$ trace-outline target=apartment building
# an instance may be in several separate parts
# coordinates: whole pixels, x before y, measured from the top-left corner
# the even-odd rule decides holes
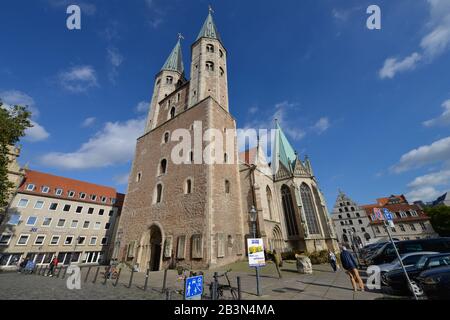
[[[25,176],[6,213],[6,217],[0,227],[0,268],[14,268],[23,257],[33,259],[37,265],[46,264],[56,255],[62,265],[77,264],[96,264],[108,262],[111,257],[113,249],[114,237],[121,211],[124,195],[119,193],[113,188],[75,180],[31,170],[25,170]]]

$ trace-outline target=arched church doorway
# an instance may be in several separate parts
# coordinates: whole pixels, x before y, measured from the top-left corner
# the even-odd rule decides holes
[[[277,224],[277,226],[275,226],[272,232],[272,250],[275,249],[280,253],[283,252],[284,243],[282,233],[280,228]]]
[[[155,225],[153,225],[150,229],[150,256],[149,267],[151,271],[159,271],[160,269],[161,258],[162,248],[162,233],[159,227]]]

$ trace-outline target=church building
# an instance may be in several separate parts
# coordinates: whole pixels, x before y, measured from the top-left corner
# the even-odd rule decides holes
[[[117,237],[122,260],[135,264],[141,271],[147,269],[157,271],[172,265],[184,265],[192,269],[201,269],[224,265],[246,258],[246,239],[251,236],[251,224],[249,220],[249,212],[253,206],[257,212],[257,235],[264,239],[266,249],[284,251],[306,251],[310,252],[337,248],[336,236],[327,210],[325,200],[319,188],[308,157],[302,161],[291,145],[278,124],[275,137],[276,150],[269,165],[265,159],[264,152],[258,147],[239,154],[236,137],[226,140],[224,151],[213,149],[214,157],[222,160],[212,164],[202,161],[202,153],[196,149],[180,152],[185,161],[180,164],[173,161],[174,151],[179,143],[178,133],[181,128],[195,146],[200,144],[204,151],[210,143],[202,137],[210,137],[211,129],[225,134],[236,131],[236,121],[230,112],[227,75],[227,51],[217,29],[210,11],[197,38],[191,47],[190,81],[186,78],[180,38],[156,78],[145,133],[138,140]]]

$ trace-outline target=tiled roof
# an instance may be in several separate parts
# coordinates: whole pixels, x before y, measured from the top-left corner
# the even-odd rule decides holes
[[[221,38],[212,16],[211,11],[210,11],[203,26],[198,35],[197,40],[204,37],[207,38],[217,39],[217,40],[221,41]]]
[[[179,73],[183,74],[184,72],[184,66],[182,52],[180,38],[162,68],[161,71],[165,70],[181,72]]]
[[[32,170],[26,170],[25,178],[18,190],[19,192],[24,193],[69,200],[109,205],[112,205],[112,199],[116,200],[115,205],[119,206],[123,203],[124,195],[117,192],[114,188],[81,181],[77,180],[53,175]],[[33,191],[27,189],[29,184],[36,185]],[[62,189],[62,193],[59,197],[56,193],[57,189]],[[43,193],[43,187],[48,187],[49,189],[48,193]],[[86,198],[82,199],[79,195],[83,193],[86,194]],[[69,192],[71,191],[75,193],[73,197],[69,197]],[[96,195],[96,200],[91,200],[91,195]],[[102,197],[106,197],[106,202],[102,202]]]
[[[403,203],[399,204],[390,204],[382,206],[378,204],[373,204],[360,206],[366,211],[367,215],[371,221],[371,224],[382,224],[382,221],[372,221],[370,218],[373,213],[374,213],[373,208],[386,208],[392,212],[408,211],[413,210],[417,212],[418,216],[412,216],[408,215],[407,217],[399,218],[398,217],[394,219],[394,223],[401,222],[405,222],[422,221],[429,220],[429,218],[423,211],[420,207],[414,204],[413,205],[407,203]]]
[[[377,199],[377,202],[379,206],[383,206],[387,204],[392,198],[396,198],[394,199],[398,200],[403,203],[407,203],[407,201],[404,195],[393,195],[389,197],[381,198]]]

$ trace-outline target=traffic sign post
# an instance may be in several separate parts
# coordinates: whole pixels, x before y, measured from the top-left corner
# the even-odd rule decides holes
[[[194,277],[186,278],[185,283],[185,300],[201,300],[203,292],[203,276],[198,276]]]
[[[395,226],[393,220],[394,216],[393,215],[388,209],[384,208],[383,209],[383,214],[381,214],[381,210],[378,208],[374,208],[375,217],[382,221],[388,234],[388,236],[393,247],[400,264],[407,280],[408,284],[409,287],[414,296],[415,300],[419,300],[412,286],[412,284],[406,269],[391,234],[390,228],[392,228]]]

